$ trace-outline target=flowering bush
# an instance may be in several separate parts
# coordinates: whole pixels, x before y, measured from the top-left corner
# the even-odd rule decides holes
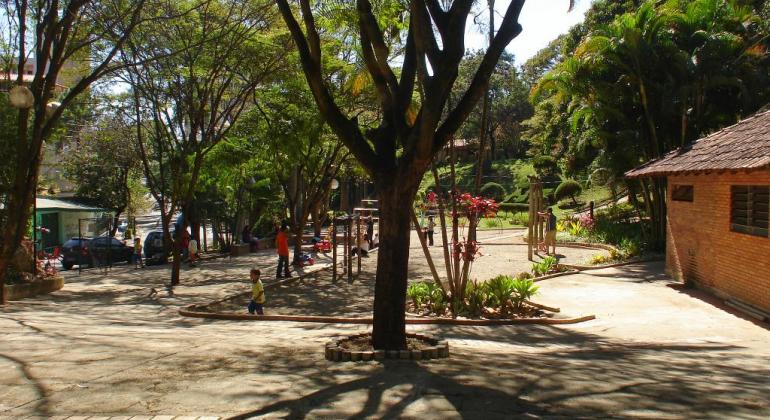
[[[470,219],[473,217],[478,218],[491,217],[495,217],[499,209],[499,204],[493,199],[486,199],[482,197],[475,197],[468,193],[464,193],[456,196],[456,204],[464,211],[466,216]]]
[[[455,195],[455,200],[456,206],[474,227],[480,218],[488,218],[495,217],[499,209],[498,203],[493,199],[488,199],[481,197],[475,197],[468,193],[464,193]],[[460,255],[463,261],[471,262],[475,260],[476,256],[480,255],[478,242],[474,241],[457,241],[453,247],[453,252],[455,256]]]

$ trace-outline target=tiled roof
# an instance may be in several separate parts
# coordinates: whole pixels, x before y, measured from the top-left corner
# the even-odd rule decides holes
[[[660,158],[646,163],[626,173],[626,177],[632,178],[656,176],[665,176],[671,174],[696,173],[707,171],[742,170],[750,170],[770,167],[770,111],[763,111],[749,117],[732,126],[723,129],[700,139],[688,146],[672,151]]]
[[[36,197],[36,210],[54,210],[71,211],[94,212],[109,212],[109,210],[97,207],[86,205],[72,201],[49,198]]]

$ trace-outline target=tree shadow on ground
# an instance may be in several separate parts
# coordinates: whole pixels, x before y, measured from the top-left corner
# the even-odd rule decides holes
[[[412,417],[510,418],[514,416],[617,417],[621,418],[634,416],[691,418],[760,417],[770,414],[766,398],[766,379],[770,369],[761,357],[743,352],[740,347],[728,345],[629,343],[612,342],[590,334],[568,333],[572,345],[568,346],[559,329],[543,329],[538,336],[519,340],[523,345],[532,340],[550,341],[540,348],[511,350],[471,347],[451,342],[452,359],[435,361],[386,361],[382,363],[327,363],[292,370],[278,358],[263,368],[275,375],[303,375],[301,380],[288,378],[294,394],[262,395],[269,404],[231,418],[240,419],[255,417],[308,418],[389,418]],[[247,399],[254,397],[253,392],[244,392],[233,397]]]
[[[759,320],[744,313],[726,304],[724,300],[717,297],[716,296],[705,291],[694,288],[681,283],[673,283],[666,286],[676,291],[687,296],[701,301],[737,317],[750,322],[757,326],[769,331],[770,331],[770,322]]]
[[[600,269],[588,272],[591,276],[603,278],[610,278],[622,282],[642,283],[671,282],[675,282],[665,273],[663,261],[641,264],[634,264],[621,267],[622,275],[618,274],[617,269]]]
[[[47,399],[50,393],[41,380],[32,374],[29,364],[23,360],[11,355],[0,353],[0,358],[8,360],[15,365],[18,369],[25,381],[30,384],[34,394],[34,397],[32,407],[33,412],[44,417],[50,415]]]

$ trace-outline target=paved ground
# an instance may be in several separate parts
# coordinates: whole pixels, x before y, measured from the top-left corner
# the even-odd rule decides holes
[[[526,414],[531,417],[710,418],[769,418],[767,393],[770,374],[770,330],[718,308],[702,294],[670,287],[660,264],[645,264],[545,280],[539,302],[562,307],[569,314],[596,313],[598,320],[571,326],[450,327],[430,326],[410,328],[449,338],[452,358],[440,361],[332,364],[323,359],[322,344],[331,338],[368,329],[364,326],[218,321],[182,318],[175,312],[180,305],[213,299],[244,289],[243,274],[253,264],[267,265],[274,259],[270,254],[248,258],[209,262],[202,267],[186,271],[175,298],[146,296],[149,287],[165,281],[166,269],[139,270],[115,269],[107,279],[91,273],[78,276],[69,272],[67,288],[49,297],[14,303],[0,310],[0,417],[75,415],[98,416],[155,415],[231,416],[241,413],[267,417],[321,417],[508,418]]]

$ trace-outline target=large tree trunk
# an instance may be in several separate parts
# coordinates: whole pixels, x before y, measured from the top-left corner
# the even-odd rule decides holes
[[[33,204],[36,199],[36,189],[41,159],[40,153],[31,157],[29,167],[20,162],[16,162],[16,170],[13,187],[7,203],[5,226],[2,230],[3,236],[2,247],[0,247],[0,304],[6,304],[6,299],[4,287],[6,274],[12,258],[27,231]],[[27,129],[29,121],[30,110],[20,110],[19,115],[18,134],[19,144],[26,146],[30,140]],[[19,146],[21,154],[18,159],[24,159],[24,147]]]
[[[406,349],[405,322],[405,311],[410,239],[411,204],[417,189],[417,186],[404,186],[391,178],[388,183],[382,182],[378,183],[378,190],[380,210],[380,222],[379,227],[380,243],[378,254],[375,293],[373,335],[373,345],[375,349],[397,350]]]

